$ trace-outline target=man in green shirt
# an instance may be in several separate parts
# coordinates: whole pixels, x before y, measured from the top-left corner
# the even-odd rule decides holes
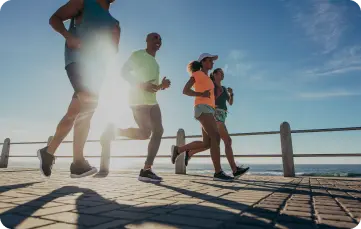
[[[155,158],[159,149],[163,132],[161,112],[156,98],[156,94],[159,90],[163,90],[169,87],[171,82],[165,76],[159,85],[159,66],[155,58],[156,53],[162,45],[162,40],[159,34],[155,33],[149,33],[146,38],[147,48],[133,52],[133,53],[124,65],[122,71],[122,77],[131,84],[129,97],[129,101],[133,114],[135,120],[139,128],[119,129],[117,135],[140,140],[150,139],[148,147],[148,155],[144,167],[140,172],[138,179],[141,181],[147,181],[158,182],[162,181],[162,178],[156,175],[151,169]]]

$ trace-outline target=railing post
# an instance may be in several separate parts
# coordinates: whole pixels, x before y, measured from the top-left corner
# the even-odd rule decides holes
[[[183,153],[177,157],[175,164],[175,173],[178,174],[186,174],[185,157],[185,153]],[[177,133],[176,145],[178,146],[182,146],[185,145],[185,132],[183,129],[179,129]]]
[[[283,167],[284,177],[295,177],[295,171],[293,153],[292,139],[291,132],[290,124],[287,122],[283,122],[280,127],[281,147],[282,151],[282,155]]]
[[[102,149],[101,153],[101,157],[99,174],[103,174],[106,175],[109,173],[110,157],[111,146],[111,142],[114,138],[114,125],[108,125],[107,129],[105,131],[101,137],[100,141]]]
[[[49,136],[48,139],[47,146],[49,146],[53,138],[53,136]]]
[[[4,141],[4,143],[2,149],[0,161],[0,168],[6,168],[8,167],[8,163],[10,148],[10,139],[8,138],[7,137]]]

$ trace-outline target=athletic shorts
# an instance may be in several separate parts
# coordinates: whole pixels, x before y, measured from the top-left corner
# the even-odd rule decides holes
[[[215,111],[215,115],[214,115],[217,122],[220,122],[225,123],[227,116],[227,111],[222,109],[216,109]]]
[[[100,69],[94,70],[95,71],[88,70],[89,74],[88,75],[86,71],[84,68],[80,68],[80,65],[76,63],[70,63],[72,64],[68,64],[65,68],[69,79],[72,86],[74,90],[73,98],[77,98],[77,93],[82,92],[87,92],[93,95],[94,96],[98,96],[102,83],[105,72],[102,73]]]
[[[199,104],[194,107],[194,118],[197,119],[203,114],[213,114],[215,113],[215,109],[212,107],[208,105],[204,104]]]

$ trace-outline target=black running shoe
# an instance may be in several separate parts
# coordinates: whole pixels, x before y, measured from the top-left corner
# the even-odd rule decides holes
[[[218,173],[213,174],[215,175],[214,176],[213,180],[216,181],[231,182],[235,179],[234,178],[230,176],[229,176],[222,171]]]
[[[185,158],[185,165],[188,166],[188,163],[191,158],[189,155],[189,152],[191,151],[186,151]]]
[[[245,168],[241,167],[238,167],[237,165],[237,171],[233,173],[234,179],[237,179],[242,176],[246,173],[247,173],[247,171],[251,168],[247,167]]]
[[[98,172],[96,168],[89,165],[88,161],[84,160],[83,162],[72,163],[70,167],[70,171],[71,173],[70,177],[73,178],[80,178],[92,175]]]
[[[174,165],[175,163],[175,162],[177,158],[179,155],[178,151],[178,147],[174,145],[171,147],[171,160]]]
[[[163,179],[155,174],[151,169],[147,170],[142,169],[140,172],[138,179],[139,181],[148,182],[161,182]]]
[[[47,152],[48,147],[44,147],[46,148],[39,149],[37,152],[37,155],[40,161],[40,170],[43,175],[47,177],[50,177],[53,164],[55,163],[55,157]]]

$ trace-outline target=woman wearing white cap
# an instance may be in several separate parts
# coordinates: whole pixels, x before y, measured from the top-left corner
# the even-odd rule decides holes
[[[215,91],[215,103],[216,107],[215,112],[215,117],[220,136],[224,143],[225,147],[225,153],[230,166],[232,170],[234,179],[236,179],[245,174],[249,169],[249,167],[244,168],[237,165],[235,161],[233,151],[232,144],[232,140],[228,132],[226,125],[226,121],[228,110],[227,103],[232,106],[233,104],[233,89],[222,86],[222,82],[224,79],[224,71],[220,68],[216,68],[210,75],[210,77],[213,82],[215,86],[214,93]],[[198,153],[202,152],[207,149],[200,149],[196,150],[186,151],[185,160],[185,164],[187,167],[189,161],[192,156]]]
[[[213,67],[213,62],[218,59],[218,56],[207,53],[203,53],[198,59],[198,61],[194,61],[188,64],[188,70],[191,75],[183,90],[183,94],[190,96],[195,97],[194,116],[202,125],[202,129],[203,141],[195,141],[180,147],[172,146],[172,155],[171,157],[173,165],[177,157],[182,153],[190,150],[201,149],[210,149],[211,156],[215,171],[214,180],[221,181],[233,181],[233,177],[229,176],[222,171],[220,160],[220,136],[214,116],[215,111],[215,107],[214,84],[208,75],[208,73]],[[191,90],[193,86],[195,90]]]

